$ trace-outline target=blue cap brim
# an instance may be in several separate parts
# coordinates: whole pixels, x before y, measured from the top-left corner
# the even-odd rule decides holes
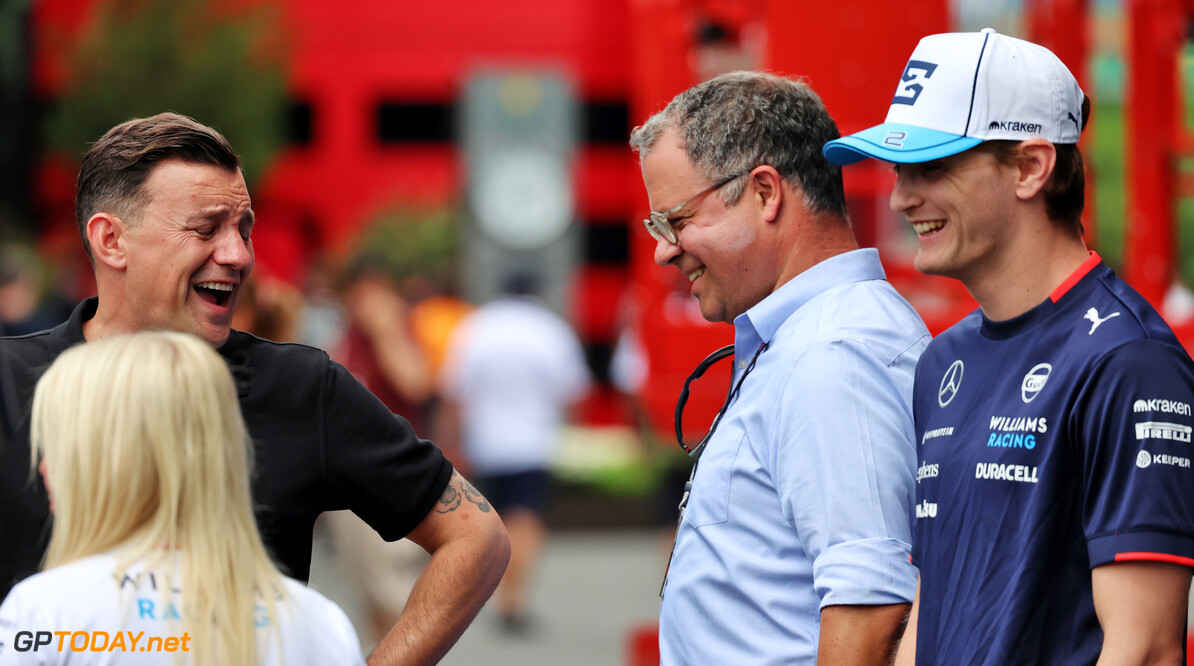
[[[896,163],[920,163],[953,155],[969,149],[981,143],[980,139],[898,123],[885,123],[826,143],[822,153],[828,161],[834,164],[847,165],[869,158]]]

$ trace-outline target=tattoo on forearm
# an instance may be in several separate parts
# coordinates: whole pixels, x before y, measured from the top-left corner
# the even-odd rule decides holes
[[[436,509],[438,513],[447,513],[455,510],[461,505],[461,496],[452,480],[451,480],[438,500],[439,504]],[[458,476],[455,472],[452,477]]]
[[[490,505],[483,495],[465,479],[461,477],[464,494],[466,500],[475,504],[483,512],[491,512]]]
[[[487,500],[465,479],[457,472],[453,471],[451,480],[438,501],[437,512],[444,513],[455,511],[466,501],[476,505],[483,512],[490,512],[491,508]],[[459,489],[457,485],[457,478],[459,482]]]

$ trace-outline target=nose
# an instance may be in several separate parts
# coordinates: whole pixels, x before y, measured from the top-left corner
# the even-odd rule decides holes
[[[250,240],[243,239],[238,229],[229,227],[221,232],[221,237],[213,255],[214,262],[222,266],[227,266],[246,273],[252,270],[254,262],[254,252]]]
[[[901,213],[905,213],[915,207],[922,203],[921,197],[917,194],[906,176],[902,174],[897,173],[896,181],[889,200],[889,206],[894,212]]]
[[[678,243],[674,244],[664,240],[657,240],[654,255],[654,260],[660,266],[666,266],[673,262],[682,252],[682,249]]]

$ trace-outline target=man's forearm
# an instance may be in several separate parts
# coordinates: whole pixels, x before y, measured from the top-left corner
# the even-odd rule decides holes
[[[855,665],[883,665],[890,664],[894,655],[894,648],[903,630],[910,606],[906,603],[877,606],[828,606],[822,611],[818,652],[818,664],[822,666]]]
[[[903,636],[899,641],[894,666],[914,666],[915,661],[920,592],[920,579],[918,578],[916,594],[905,626],[902,632]]]
[[[447,543],[435,552],[413,588],[400,619],[369,656],[368,665],[373,666],[397,664],[409,665],[437,663],[456,642],[494,591],[503,574],[509,555],[508,543],[503,532],[500,539],[494,538],[484,547],[470,543]]]
[[[458,472],[453,472],[452,478],[436,506],[408,537],[428,550],[432,557],[413,587],[398,623],[389,632],[368,658],[369,666],[434,664],[440,660],[456,642],[491,595],[504,574],[510,555],[509,540],[501,520],[488,503]]]
[[[1191,575],[1191,570],[1186,566],[1161,562],[1140,561],[1109,564],[1092,569],[1092,589],[1096,612],[1105,637],[1099,662],[1100,666],[1114,664],[1159,664],[1178,666],[1184,663],[1183,656]]]

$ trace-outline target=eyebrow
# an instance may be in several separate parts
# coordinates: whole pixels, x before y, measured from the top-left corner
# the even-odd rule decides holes
[[[224,219],[230,217],[232,211],[230,207],[222,205],[219,205],[197,211],[189,217],[190,224],[198,224],[216,219]],[[245,210],[237,221],[238,225],[242,225],[247,224],[251,226],[255,220],[255,212],[250,208]]]
[[[652,211],[661,214],[665,214],[669,219],[674,216],[680,213],[686,205],[690,204],[697,195],[693,195],[675,205],[659,211]],[[697,194],[703,194],[703,190],[702,192]]]

